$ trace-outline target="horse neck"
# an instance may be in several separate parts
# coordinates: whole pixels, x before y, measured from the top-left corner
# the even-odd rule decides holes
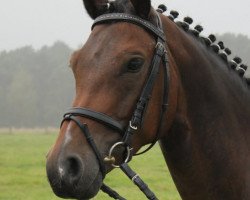
[[[172,81],[171,85],[176,85],[178,95],[176,104],[170,96],[170,108],[172,103],[177,105],[172,126],[160,143],[163,153],[175,183],[183,199],[232,199],[236,199],[236,191],[240,191],[246,181],[245,175],[247,167],[250,167],[249,151],[250,137],[250,127],[249,123],[250,113],[250,93],[235,72],[228,70],[226,65],[221,61],[217,55],[213,55],[207,48],[196,39],[181,30],[173,23],[166,19],[163,19],[169,52],[171,71],[176,73],[178,77],[176,84]],[[223,190],[223,185],[233,189],[226,194]],[[205,196],[210,192],[212,196]],[[213,191],[214,186],[219,188]],[[234,181],[228,181],[234,177]],[[250,181],[249,175],[247,182]],[[234,184],[238,185],[236,188]]]

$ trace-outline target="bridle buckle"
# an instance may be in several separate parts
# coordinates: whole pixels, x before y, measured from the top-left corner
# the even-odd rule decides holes
[[[129,123],[130,128],[134,130],[138,130],[138,127],[137,126],[133,126],[131,120]]]
[[[156,54],[160,56],[161,58],[166,52],[166,51],[165,47],[163,43],[158,41],[155,47],[156,50]]]

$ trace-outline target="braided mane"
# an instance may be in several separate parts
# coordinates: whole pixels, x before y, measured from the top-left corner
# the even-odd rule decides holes
[[[243,82],[247,83],[250,88],[250,78],[246,78],[245,75],[246,69],[247,71],[248,66],[243,63],[241,58],[237,56],[235,57],[231,60],[229,60],[228,56],[232,53],[230,49],[225,47],[224,43],[221,41],[216,42],[216,37],[213,33],[206,37],[200,35],[203,30],[203,28],[201,25],[197,25],[192,28],[189,26],[193,23],[193,19],[190,17],[184,17],[183,21],[176,21],[179,15],[180,14],[176,11],[172,10],[168,16],[169,18],[170,19],[186,32],[192,35],[205,45],[206,47],[211,49],[214,53],[218,55],[223,62],[227,65],[229,70],[233,70],[242,78]],[[157,12],[162,13],[166,12],[168,8],[164,5],[162,4],[158,6]]]

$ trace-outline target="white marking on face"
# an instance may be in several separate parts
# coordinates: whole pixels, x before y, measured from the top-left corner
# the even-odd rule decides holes
[[[59,172],[61,179],[64,175],[64,169],[63,168],[59,166]]]
[[[65,136],[64,145],[67,145],[69,142],[70,144],[70,142],[72,139],[71,133],[69,129],[70,129],[70,126],[68,126],[66,132]]]

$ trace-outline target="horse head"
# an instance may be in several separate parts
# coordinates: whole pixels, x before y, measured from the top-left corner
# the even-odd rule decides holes
[[[158,60],[159,70],[155,71],[154,80],[147,84],[151,71],[157,44],[157,39],[156,35],[133,23],[128,23],[124,19],[111,22],[107,21],[100,23],[100,15],[112,13],[121,13],[137,17],[140,21],[159,27],[159,16],[151,7],[150,0],[134,0],[100,1],[84,0],[85,7],[91,17],[97,20],[87,41],[84,46],[73,54],[70,62],[75,79],[76,93],[71,110],[65,114],[59,135],[47,158],[47,175],[53,191],[60,197],[66,198],[89,199],[96,195],[102,185],[105,174],[121,163],[130,159],[142,146],[153,143],[160,138],[161,133],[156,134],[160,125],[160,120],[164,117],[162,113],[163,96],[165,95],[164,89],[164,69],[162,57],[166,53],[164,47],[160,46],[162,54]],[[140,106],[141,96],[143,90],[151,90],[145,100]],[[126,146],[123,141],[126,130],[134,133],[126,139]],[[113,161],[105,160],[109,154],[112,147],[112,155]],[[141,116],[137,119],[138,111]]]

